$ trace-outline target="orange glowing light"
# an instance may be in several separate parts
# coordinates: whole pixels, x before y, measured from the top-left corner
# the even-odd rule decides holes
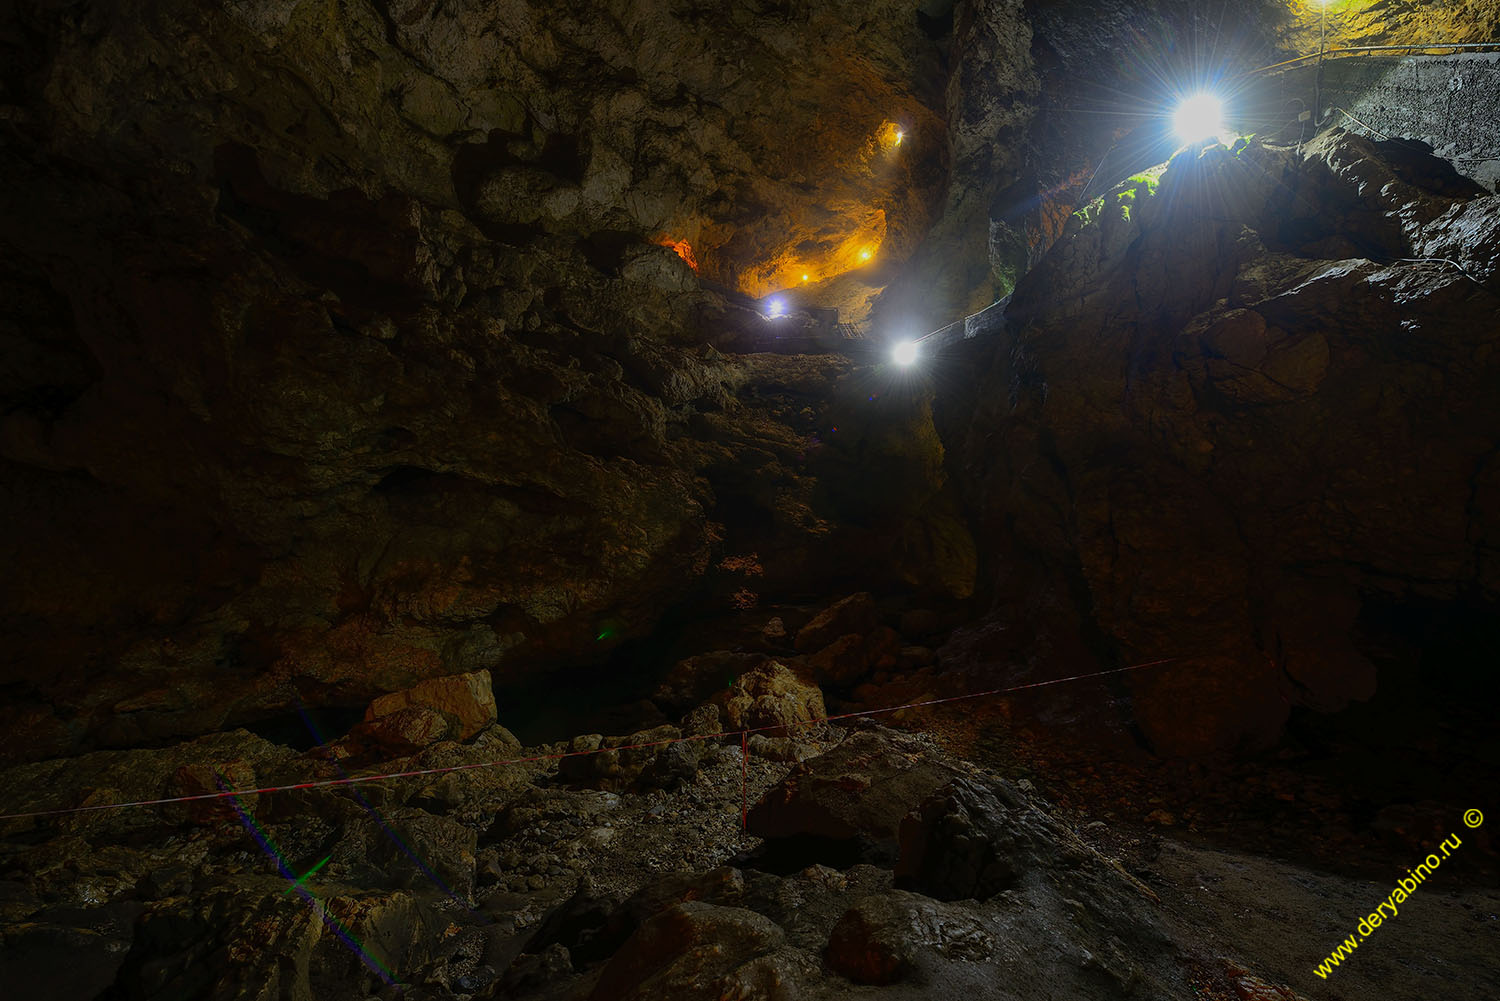
[[[867,249],[860,251],[860,256],[861,260],[869,260],[872,255],[871,251]]]
[[[803,274],[801,277],[801,281],[806,282],[809,280],[809,275]]]
[[[667,237],[662,237],[657,241],[659,245],[672,249],[686,263],[696,272],[699,266],[689,241],[685,240],[674,241]]]

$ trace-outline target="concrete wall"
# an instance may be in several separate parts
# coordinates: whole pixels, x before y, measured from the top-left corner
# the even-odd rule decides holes
[[[1448,55],[1370,55],[1330,59],[1324,63],[1320,103],[1324,109],[1341,107],[1372,128],[1397,138],[1415,138],[1430,144],[1437,155],[1450,159],[1466,157],[1488,159],[1454,163],[1458,170],[1494,192],[1500,184],[1500,52],[1479,52]],[[1281,107],[1297,97],[1311,105],[1315,68],[1308,65],[1265,79],[1264,107]],[[1363,131],[1336,111],[1327,123]],[[1294,125],[1281,135],[1295,139],[1298,127]],[[1287,117],[1295,117],[1295,107],[1286,111]]]

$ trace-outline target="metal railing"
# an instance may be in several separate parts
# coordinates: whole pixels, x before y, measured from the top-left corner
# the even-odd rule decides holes
[[[915,343],[920,344],[931,341],[952,342],[971,339],[981,335],[993,332],[1003,321],[1004,312],[1012,297],[1008,295],[1003,298],[964,318],[932,331],[915,339]]]
[[[1277,70],[1282,70],[1306,62],[1365,52],[1386,51],[1424,52],[1430,50],[1500,49],[1500,42],[1483,42],[1479,43],[1415,43],[1407,45],[1349,46],[1327,49],[1321,52],[1304,55],[1282,62],[1244,72],[1240,76],[1253,76]]]

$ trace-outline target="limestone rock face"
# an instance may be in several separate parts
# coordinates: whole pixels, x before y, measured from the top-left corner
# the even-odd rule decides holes
[[[894,860],[898,846],[898,833],[902,818],[959,774],[948,765],[927,759],[922,744],[893,732],[874,730],[854,734],[829,752],[797,765],[782,783],[770,790],[749,812],[748,828],[752,834],[769,839],[807,838],[846,843],[852,850],[871,859]]]
[[[366,721],[373,721],[407,708],[418,707],[435,711],[452,722],[458,739],[469,739],[496,721],[496,706],[489,671],[480,671],[467,674],[427,680],[407,690],[380,697],[372,702],[366,713]]]
[[[1500,583],[1491,549],[1498,532],[1494,452],[1500,405],[1486,388],[1495,382],[1500,200],[1448,178],[1430,157],[1419,171],[1370,141],[1335,132],[1297,152],[1259,146],[1182,153],[1162,171],[1135,178],[1072,218],[1060,243],[1017,289],[1005,334],[988,347],[982,393],[949,397],[939,425],[954,421],[995,564],[1043,566],[1038,574],[1015,573],[1000,591],[1059,594],[1061,631],[1098,628],[1124,664],[1176,656],[1161,669],[1125,676],[1139,721],[1158,749],[1186,753],[1275,737],[1292,704],[1332,710],[1373,693],[1374,667],[1353,645],[1355,621],[1372,595],[1444,600],[1465,593],[1494,602]]]
[[[952,15],[952,58],[956,71],[950,75],[945,95],[952,174],[940,214],[919,253],[880,303],[880,315],[915,325],[925,332],[990,304],[1008,292],[1015,279],[1014,263],[993,259],[988,251],[992,210],[996,195],[1020,181],[1027,166],[1026,141],[1037,107],[1039,83],[1032,55],[1033,27],[1021,0],[983,0],[956,5]]]
[[[927,239],[877,301],[875,316],[897,329],[934,330],[1001,300],[1059,236],[1070,213],[1118,178],[1166,159],[1177,144],[1163,125],[1164,90],[1186,90],[1202,67],[1189,68],[1186,53],[1202,50],[1207,38],[1235,39],[1214,48],[1214,68],[1228,74],[1280,61],[1291,36],[1278,33],[1293,19],[1316,26],[1316,16],[1292,15],[1281,0],[1258,0],[1212,9],[1179,0],[1099,0],[1086,4],[1008,0],[969,0],[950,9],[951,68],[945,93],[951,166],[949,184]]]
[[[1282,42],[1298,54],[1316,51],[1321,40],[1328,48],[1363,45],[1396,45],[1441,40],[1451,42],[1482,42],[1491,40],[1500,21],[1500,5],[1493,0],[1472,0],[1459,6],[1423,0],[1410,0],[1390,7],[1378,4],[1321,5],[1314,0],[1299,0],[1291,5],[1289,15],[1277,25]]]
[[[778,662],[772,661],[742,675],[715,701],[721,705],[721,715],[728,730],[743,729],[763,729],[768,736],[799,735],[807,730],[806,724],[827,715],[821,689]]]
[[[686,599],[755,602],[754,585],[810,587],[852,558],[900,579],[928,576],[929,537],[963,556],[966,540],[934,479],[888,496],[880,517],[917,533],[900,539],[877,518],[846,535],[843,508],[872,499],[863,471],[822,444],[851,365],[833,357],[725,357],[707,346],[725,299],[700,287],[700,276],[752,291],[868,270],[860,251],[895,262],[920,241],[945,174],[941,47],[896,0],[737,6],[724,15],[639,0],[608,7],[591,2],[121,4],[77,7],[25,0],[0,14],[7,62],[0,253],[0,510],[5,556],[2,685],[17,696],[0,710],[0,756],[31,758],[89,746],[125,746],[265,719],[303,701],[355,705],[438,676],[494,670],[498,681],[565,659],[600,657]],[[720,593],[722,561],[754,557],[765,575]],[[917,478],[941,467],[930,417],[914,415],[927,432]],[[945,569],[936,586],[964,585]]]
[[[838,1],[728,5],[520,0],[67,4],[22,0],[2,11],[0,239],[0,648],[0,760],[133,746],[273,719],[301,701],[352,706],[444,676],[489,671],[498,683],[565,662],[596,662],[686,604],[751,609],[767,594],[896,585],[951,599],[973,593],[979,553],[952,483],[961,470],[992,561],[1035,551],[1050,582],[1090,596],[1075,608],[1128,656],[1193,652],[1140,690],[1145,727],[1160,741],[1189,691],[1204,698],[1175,747],[1199,747],[1272,731],[1289,702],[1332,707],[1369,690],[1369,667],[1343,638],[1374,584],[1444,597],[1462,586],[1493,592],[1496,477],[1482,387],[1492,364],[1483,301],[1498,224],[1474,193],[1355,143],[1318,147],[1306,163],[1252,148],[1241,174],[1178,164],[1156,198],[1139,184],[1086,214],[1016,297],[1015,330],[983,374],[1006,393],[877,392],[850,360],[828,355],[720,354],[723,328],[758,318],[735,293],[794,289],[862,315],[902,262],[912,262],[881,316],[944,319],[996,296],[1054,236],[1108,134],[1067,124],[1053,82],[1118,86],[1129,74],[1103,57],[1143,27],[1193,31],[1192,4]],[[438,705],[387,714],[387,749],[431,749],[484,723]],[[891,659],[889,638],[830,653],[816,669],[842,684]],[[1400,265],[1401,258],[1461,259],[1473,277]],[[1201,552],[1194,565],[1160,566],[1143,552]],[[1215,207],[1213,220],[1190,225],[1178,204]],[[1222,213],[1205,178],[1236,192]],[[1399,343],[1360,332],[1400,329]]]

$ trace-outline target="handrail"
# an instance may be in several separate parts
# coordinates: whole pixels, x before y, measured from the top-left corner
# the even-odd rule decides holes
[[[1312,53],[1238,74],[1240,76],[1252,76],[1322,57],[1326,59],[1334,56],[1373,51],[1411,51],[1433,49],[1500,49],[1500,42],[1483,42],[1479,43],[1416,43],[1408,45],[1353,46],[1328,49],[1320,53]]]
[[[997,300],[977,311],[942,327],[932,330],[913,340],[918,344],[937,337],[957,328],[962,328],[964,333],[964,340],[970,339],[980,332],[974,322],[980,317],[990,313],[998,308],[1002,313],[1009,303],[1011,296],[1007,295],[1001,299]],[[975,332],[970,333],[971,326]]]

